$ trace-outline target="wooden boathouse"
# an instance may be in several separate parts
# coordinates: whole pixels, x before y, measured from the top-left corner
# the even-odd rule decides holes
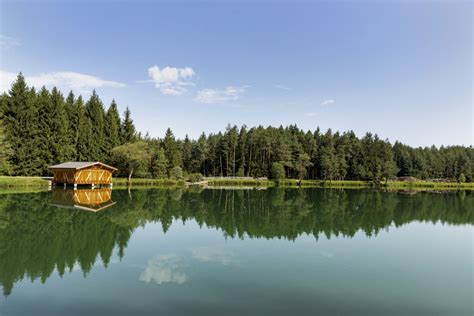
[[[101,162],[67,162],[57,165],[49,166],[49,170],[53,173],[53,177],[52,184],[54,185],[63,184],[66,188],[67,184],[76,187],[79,185],[86,185],[94,187],[96,185],[112,185],[112,173],[118,170],[117,169]]]

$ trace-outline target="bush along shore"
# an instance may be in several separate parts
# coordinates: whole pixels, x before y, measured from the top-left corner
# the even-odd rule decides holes
[[[180,179],[158,179],[132,178],[130,181],[126,178],[114,178],[113,183],[114,187],[138,186],[143,187],[180,187],[192,185],[198,186],[221,187],[273,187],[273,186],[294,188],[299,187],[332,188],[365,188],[399,190],[474,190],[474,183],[445,182],[425,181],[418,180],[410,181],[399,181],[395,180],[384,182],[362,181],[336,180],[331,181],[315,180],[307,180],[289,179],[275,180],[263,178],[228,178],[224,177],[198,178],[189,177]],[[40,190],[49,188],[51,184],[51,179],[46,177],[20,177],[0,176],[0,189],[13,189],[18,191],[35,189]]]

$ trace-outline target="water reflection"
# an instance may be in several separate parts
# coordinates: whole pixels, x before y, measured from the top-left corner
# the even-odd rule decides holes
[[[157,284],[171,283],[182,284],[186,282],[188,278],[186,274],[180,270],[183,268],[181,260],[177,255],[173,254],[163,255],[157,256],[148,261],[148,263],[145,269],[141,274],[139,278],[141,282],[142,281],[149,283],[153,281]]]
[[[83,207],[83,197],[64,190],[49,192],[29,194],[9,194],[0,196],[0,281],[5,295],[9,295],[15,283],[27,278],[44,282],[56,271],[61,276],[79,267],[85,276],[89,273],[99,257],[106,268],[115,249],[121,259],[124,255],[128,241],[136,228],[150,222],[159,222],[165,233],[174,220],[194,220],[200,225],[220,230],[225,238],[282,238],[293,240],[302,234],[312,235],[317,240],[321,235],[353,237],[357,231],[362,231],[368,236],[375,236],[378,232],[391,226],[397,227],[413,221],[439,222],[456,225],[465,224],[474,225],[474,195],[470,192],[444,194],[424,193],[409,195],[395,193],[352,190],[290,189],[246,190],[157,189],[142,189],[129,191],[114,189],[113,198],[116,204],[108,207],[107,211],[94,213],[75,208],[59,208],[51,205],[51,198],[54,204],[72,203]],[[144,282],[168,283],[173,282],[179,284],[186,282],[187,276],[179,269],[181,262],[178,257],[171,255],[162,255],[150,260],[140,277]],[[192,252],[194,258],[203,262],[218,262],[228,266],[236,262],[233,254],[213,249],[199,248]],[[110,203],[112,195],[110,192],[102,195],[102,202]],[[325,258],[333,258],[333,253],[320,253]],[[103,205],[98,202],[98,208],[87,207],[96,210],[103,209]]]
[[[76,208],[88,211],[98,212],[115,204],[112,200],[112,188],[98,188],[96,189],[56,189],[52,190],[52,205],[63,207],[67,207]]]

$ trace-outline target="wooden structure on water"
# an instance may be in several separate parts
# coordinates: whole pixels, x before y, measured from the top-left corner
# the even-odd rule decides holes
[[[112,188],[98,188],[96,189],[82,189],[70,190],[56,189],[52,191],[52,205],[56,206],[80,209],[94,212],[98,212],[115,204],[116,203],[111,200],[112,196]]]
[[[66,162],[61,164],[50,166],[49,169],[53,174],[53,178],[52,185],[63,184],[66,188],[67,184],[76,187],[79,185],[88,185],[93,187],[96,185],[112,185],[112,173],[118,169],[100,162]]]

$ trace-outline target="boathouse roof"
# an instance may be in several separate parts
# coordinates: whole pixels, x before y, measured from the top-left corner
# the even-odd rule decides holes
[[[101,162],[65,162],[60,164],[47,167],[50,169],[69,169],[78,170],[87,168],[98,165],[106,169],[113,170],[111,171],[116,171],[117,169]]]

